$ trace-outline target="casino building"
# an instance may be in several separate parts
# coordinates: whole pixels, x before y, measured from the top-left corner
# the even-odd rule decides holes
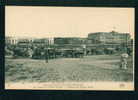
[[[88,42],[86,43],[95,44],[115,44],[126,43],[130,41],[131,39],[130,38],[130,34],[128,33],[120,33],[113,31],[111,32],[102,32],[92,33],[88,34]]]
[[[102,32],[90,33],[88,34],[87,43],[88,46],[96,45],[99,46],[97,45],[101,46],[114,47],[119,46],[123,44],[127,45],[131,40],[130,34],[128,33],[120,33],[113,31],[111,32]]]

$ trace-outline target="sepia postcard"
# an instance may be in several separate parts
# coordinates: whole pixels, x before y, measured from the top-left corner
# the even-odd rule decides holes
[[[41,90],[119,90],[134,91],[134,68],[135,70],[134,61],[134,44],[135,40],[134,23],[134,8],[104,7],[67,7],[45,6],[6,6],[5,9],[5,89],[12,89]]]

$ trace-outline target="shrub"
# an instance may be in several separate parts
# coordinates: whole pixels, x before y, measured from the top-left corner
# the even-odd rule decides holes
[[[29,53],[27,49],[28,48],[25,48],[17,47],[13,49],[13,56],[16,57],[29,57]]]

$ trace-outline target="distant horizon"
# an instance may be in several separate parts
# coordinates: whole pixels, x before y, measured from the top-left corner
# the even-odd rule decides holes
[[[8,35],[7,36],[5,35],[5,37],[14,37],[14,38],[62,38],[63,37],[63,38],[87,38],[88,37],[88,34],[91,34],[91,33],[101,33],[101,31],[100,32],[91,32],[87,34],[87,36],[84,36],[82,37],[82,36],[56,36],[56,37],[44,37],[44,36],[43,37],[36,37],[36,36],[10,36],[10,35]],[[130,34],[131,39],[133,39],[132,35],[130,33],[127,33],[127,34]],[[120,33],[120,32],[117,32],[118,34],[125,34],[125,33]],[[109,32],[103,32],[103,33],[109,33]],[[112,32],[110,31],[110,32]],[[115,32],[116,32],[116,31]]]

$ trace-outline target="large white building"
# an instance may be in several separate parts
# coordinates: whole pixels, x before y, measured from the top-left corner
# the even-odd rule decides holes
[[[34,38],[30,38],[26,37],[25,39],[25,37],[21,38],[19,38],[7,36],[6,38],[5,36],[5,43],[7,44],[11,44],[24,43],[34,43],[39,42],[39,44],[42,43],[43,45],[43,42],[48,43],[46,44],[53,45],[54,43],[54,38],[39,38],[41,39]]]
[[[5,43],[8,44],[17,44],[18,42],[18,38],[12,37],[5,37]]]

